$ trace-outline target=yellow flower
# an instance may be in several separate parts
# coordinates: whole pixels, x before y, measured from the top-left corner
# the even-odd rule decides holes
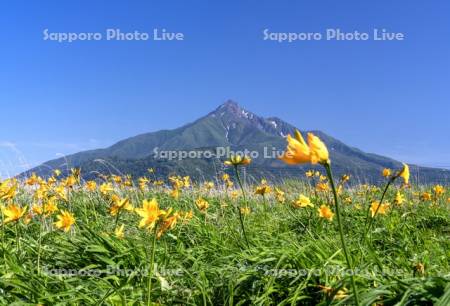
[[[246,166],[250,164],[252,160],[249,157],[245,156],[238,155],[234,155],[224,162],[225,165],[230,166]]]
[[[169,179],[170,183],[171,183],[173,188],[176,189],[180,189],[182,188],[184,184],[183,180],[179,177],[175,176],[170,176]]]
[[[31,212],[30,211],[25,215],[24,220],[24,224],[26,224],[26,225],[30,223],[32,219],[33,216]]]
[[[382,172],[383,177],[389,177],[391,174],[391,169],[387,168],[384,168]]]
[[[87,181],[85,185],[85,187],[88,191],[93,192],[95,191],[97,187],[97,183],[94,181]]]
[[[40,205],[34,204],[36,205],[33,205],[31,209],[33,213],[37,215],[41,215],[43,212],[43,207]]]
[[[162,180],[157,180],[153,182],[153,185],[156,186],[160,186],[164,185],[164,181]]]
[[[79,168],[71,168],[71,176],[75,181],[75,183],[80,183],[81,177],[81,169]]]
[[[5,207],[2,208],[3,213],[5,218],[4,220],[4,224],[10,223],[11,222],[15,222],[19,220],[25,213],[26,212],[26,208],[22,208],[19,206],[15,204],[10,204],[9,206]]]
[[[329,190],[329,186],[328,183],[324,182],[320,182],[316,184],[316,190],[318,191],[325,192]]]
[[[224,183],[226,183],[226,188],[229,189],[233,188],[234,184],[231,180],[228,180]]]
[[[66,211],[61,211],[61,214],[57,216],[58,220],[58,221],[54,223],[57,228],[62,229],[66,232],[68,232],[73,224],[75,223],[75,219],[73,215],[70,212]]]
[[[295,139],[289,133],[287,136],[287,142],[288,142],[286,150],[280,158],[283,161],[288,164],[296,164],[309,163],[311,160],[311,155],[310,148],[304,140],[300,132],[297,129],[295,132]]]
[[[33,196],[34,198],[38,200],[42,200],[48,196],[48,190],[49,192],[48,186],[44,185],[41,185],[36,191]]]
[[[17,185],[15,181],[10,179],[8,179],[0,183],[0,200],[8,200],[14,198],[17,192]]]
[[[184,221],[188,221],[193,218],[193,212],[191,209],[189,212],[185,212],[183,216],[184,220]]]
[[[57,211],[58,209],[55,197],[51,197],[44,203],[43,208],[44,212],[47,216]]]
[[[191,186],[190,177],[188,176],[184,176],[183,179],[183,184],[185,188],[189,188]]]
[[[340,300],[346,298],[348,295],[348,290],[345,288],[344,288],[337,291],[334,296],[334,299],[336,299]],[[326,294],[326,295],[331,296],[335,290],[334,288],[323,286],[318,286],[323,289],[320,290]]]
[[[65,201],[68,201],[67,193],[66,189],[64,185],[57,186],[54,190],[57,196],[61,199]]]
[[[209,191],[210,190],[214,188],[214,182],[210,181],[209,182],[205,182],[204,185],[205,189]]]
[[[348,295],[348,290],[345,288],[342,289],[337,291],[337,292],[334,297],[334,299],[340,300],[346,298]]]
[[[302,194],[300,194],[298,199],[295,202],[294,200],[294,205],[295,207],[299,207],[304,208],[309,206],[310,207],[314,207],[314,205],[313,205],[308,197]]]
[[[175,200],[179,199],[179,197],[180,193],[178,188],[176,188],[172,190],[170,194],[170,196],[174,198]]]
[[[121,225],[115,229],[114,233],[115,235],[118,239],[122,239],[124,236],[124,224]]]
[[[79,178],[76,177],[72,175],[70,176],[68,176],[62,183],[64,186],[69,188],[72,187],[78,182]]]
[[[114,190],[112,184],[110,183],[105,183],[101,184],[99,189],[101,194],[106,195]]]
[[[432,197],[431,193],[427,192],[423,192],[421,195],[421,200],[426,201],[428,201],[432,199]]]
[[[139,183],[139,187],[141,191],[144,191],[146,189],[149,182],[149,179],[145,177],[140,177],[138,180]]]
[[[198,198],[195,202],[197,206],[200,211],[204,212],[208,209],[209,205],[209,203],[205,200],[202,198]]]
[[[377,215],[381,214],[386,215],[387,211],[389,208],[389,203],[384,203],[380,205],[380,203],[378,202],[372,202],[370,209],[371,212],[371,216],[374,217],[377,210],[378,210]]]
[[[397,191],[396,196],[394,202],[395,203],[399,205],[401,205],[403,202],[404,204],[405,198],[400,192],[401,191]]]
[[[235,190],[231,192],[230,195],[232,199],[236,199],[239,195],[239,192],[236,190]]]
[[[25,182],[26,185],[32,186],[36,184],[38,184],[39,180],[39,178],[36,174],[36,173],[33,172],[32,174]]]
[[[278,202],[280,203],[284,203],[286,199],[285,198],[285,193],[281,190],[277,188],[275,188],[276,197]]]
[[[419,274],[420,275],[424,275],[425,273],[425,267],[423,263],[417,263],[413,268],[415,273]]]
[[[47,181],[47,185],[52,186],[56,184],[57,183],[57,179],[53,176],[51,177],[49,177]]]
[[[313,177],[314,175],[314,171],[313,170],[309,170],[305,172],[305,176],[309,178]]]
[[[135,210],[137,214],[141,216],[142,220],[140,221],[139,226],[140,228],[144,227],[148,229],[152,229],[158,221],[160,217],[161,216],[165,214],[165,210],[160,210],[159,207],[158,202],[154,198],[150,201],[144,200],[143,203],[143,207]]]
[[[116,216],[122,209],[129,210],[129,211],[133,210],[133,208],[128,198],[121,199],[117,197],[118,198],[114,198],[113,203],[113,204],[110,208],[110,213],[112,216]]]
[[[322,206],[318,209],[319,215],[319,216],[328,220],[328,221],[332,221],[334,216],[334,214],[329,207],[325,205],[320,205]]]
[[[323,164],[328,164],[330,163],[328,150],[326,146],[319,137],[316,136],[312,133],[308,133],[308,143],[310,148],[311,158],[311,163],[314,164],[318,163]]]
[[[398,174],[399,177],[403,178],[405,184],[408,185],[409,183],[410,174],[409,167],[407,164],[403,163],[403,168]]]
[[[328,150],[326,146],[319,137],[316,136],[312,133],[308,133],[308,144],[306,143],[301,134],[297,129],[295,132],[295,139],[290,135],[287,136],[287,140],[288,144],[285,153],[279,158],[283,161],[288,164],[295,164],[310,163],[315,164],[317,163],[326,164],[330,163]]]
[[[61,175],[61,171],[59,169],[55,169],[53,172],[56,177],[60,176]]]
[[[248,207],[241,207],[240,210],[243,216],[244,215],[249,215],[251,213],[251,209]]]
[[[262,195],[260,196],[265,196],[267,194],[271,192],[271,187],[268,185],[267,184],[266,180],[262,180],[260,185],[256,187],[255,194]]]
[[[341,178],[341,182],[344,183],[350,180],[350,175],[344,174]]]
[[[230,180],[230,176],[226,173],[225,172],[222,176],[222,180],[223,180],[225,184],[227,189],[231,189],[233,187],[234,183]]]
[[[433,187],[433,190],[437,196],[438,196],[444,193],[445,191],[444,187],[441,185],[437,185]]]
[[[113,174],[112,179],[116,184],[120,184],[122,181],[122,177],[120,176],[114,175]]]
[[[177,220],[182,216],[177,212],[168,217],[167,215],[165,216],[164,217],[163,221],[160,226],[157,233],[157,238],[160,238],[165,232],[174,228],[177,222]]]

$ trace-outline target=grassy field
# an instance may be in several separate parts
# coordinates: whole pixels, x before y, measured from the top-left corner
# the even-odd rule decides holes
[[[264,181],[261,186],[244,186],[245,195],[232,178],[219,179],[215,182],[193,185],[188,178],[172,178],[164,185],[153,173],[147,178],[141,178],[136,185],[127,177],[108,177],[102,182],[80,182],[76,173],[67,178],[43,180],[34,176],[25,182],[5,181],[0,186],[2,213],[0,270],[0,305],[144,305],[148,304],[171,305],[354,305],[354,295],[340,239],[332,197],[325,177],[316,174],[301,181],[288,181],[278,187]],[[379,187],[362,185],[349,187],[345,179],[337,184],[344,235],[353,268],[360,305],[450,305],[450,243],[449,192],[431,187],[404,188],[396,184],[388,189],[384,204],[375,217],[371,216],[383,190]],[[160,210],[156,215],[154,205],[156,201]],[[248,245],[243,234],[242,225],[245,229]],[[368,220],[374,223],[368,231]]]

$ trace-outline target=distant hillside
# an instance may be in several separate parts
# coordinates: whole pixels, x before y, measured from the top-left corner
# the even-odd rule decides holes
[[[22,177],[34,172],[44,176],[50,175],[52,170],[57,168],[63,170],[73,167],[81,167],[86,178],[95,178],[99,173],[106,174],[114,173],[130,174],[134,176],[145,175],[147,168],[155,168],[161,177],[174,173],[189,175],[199,180],[211,179],[223,171],[223,156],[216,156],[221,152],[219,148],[227,148],[232,151],[247,150],[258,153],[258,156],[247,170],[246,174],[249,179],[258,179],[263,176],[275,180],[291,177],[303,176],[303,170],[311,166],[297,167],[288,166],[275,158],[266,158],[266,155],[283,151],[286,145],[285,135],[294,133],[295,127],[276,117],[263,118],[242,108],[234,101],[227,101],[212,112],[194,122],[172,130],[164,130],[143,134],[123,140],[107,148],[81,152],[47,162],[22,174]],[[401,168],[401,163],[392,159],[374,154],[366,153],[358,149],[351,147],[320,131],[312,131],[327,144],[331,155],[332,166],[337,176],[349,172],[355,181],[377,183],[380,179],[380,173],[383,168]],[[447,183],[450,179],[450,170],[422,167],[411,165],[412,181],[420,183]],[[170,160],[166,158],[169,151],[181,154],[180,151],[190,151],[203,152],[202,158],[193,158]]]

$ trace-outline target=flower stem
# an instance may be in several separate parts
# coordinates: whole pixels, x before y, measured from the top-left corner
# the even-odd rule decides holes
[[[115,220],[114,229],[118,228],[117,227],[118,221],[119,221],[120,209],[117,213]]]
[[[6,254],[4,244],[5,246],[5,239],[4,222],[4,218],[3,211],[4,210],[0,209],[1,221],[1,229],[2,237],[1,241],[2,245],[2,250],[4,262],[6,263]]]
[[[239,206],[237,206],[238,213],[241,227],[246,244],[249,249],[249,244],[245,230],[242,213]],[[236,174],[237,180],[243,195],[245,205],[246,205],[247,208],[247,203],[245,191],[242,184],[239,173],[237,164],[236,166],[235,164],[234,169]]]
[[[152,283],[152,279],[154,270],[153,265],[154,267],[154,262],[156,246],[157,230],[157,225],[155,225],[153,235],[152,247],[150,263],[150,268],[148,280],[148,291],[147,302],[147,306],[150,306],[151,304],[151,297]]]
[[[40,274],[40,267],[41,249],[42,239],[43,221],[43,217],[41,216],[40,224],[39,229],[38,246],[37,266],[37,272],[39,276]]]
[[[369,213],[367,213],[366,222],[367,226],[364,232],[363,238],[366,238],[367,234],[369,231],[373,223],[373,221],[377,214],[381,206],[387,191],[389,187],[394,181],[396,177],[395,176],[391,178],[390,178],[385,187],[378,205],[376,210],[375,210],[374,214],[370,219]],[[369,208],[370,210],[370,205]]]
[[[19,252],[20,248],[20,241],[19,234],[18,221],[15,221],[15,225],[16,241],[16,249],[17,253]]]
[[[353,273],[352,263],[349,256],[346,244],[343,233],[343,229],[341,220],[339,204],[338,198],[333,178],[331,168],[329,163],[325,163],[324,166],[326,170],[333,193],[335,205],[336,215],[338,223],[339,233],[347,265],[349,270],[352,271],[351,276],[351,282],[353,290],[355,300],[355,304],[358,306],[359,304],[359,300],[358,293]]]

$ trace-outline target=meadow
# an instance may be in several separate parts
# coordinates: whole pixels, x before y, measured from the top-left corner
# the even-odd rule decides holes
[[[385,186],[356,185],[348,175],[333,179],[323,159],[317,161],[324,166],[324,171],[307,171],[300,180],[290,180],[275,185],[264,180],[256,185],[247,184],[240,175],[240,169],[252,162],[244,157],[232,157],[227,163],[230,171],[210,182],[194,183],[188,177],[172,176],[168,178],[159,177],[157,171],[150,169],[147,176],[138,178],[122,175],[101,176],[95,181],[84,181],[78,168],[64,174],[55,169],[53,176],[44,179],[36,175],[22,180],[10,179],[0,182],[1,227],[0,284],[0,305],[313,305],[450,305],[450,223],[448,186],[415,186],[407,183],[403,169],[386,169],[380,174],[387,181]]]

